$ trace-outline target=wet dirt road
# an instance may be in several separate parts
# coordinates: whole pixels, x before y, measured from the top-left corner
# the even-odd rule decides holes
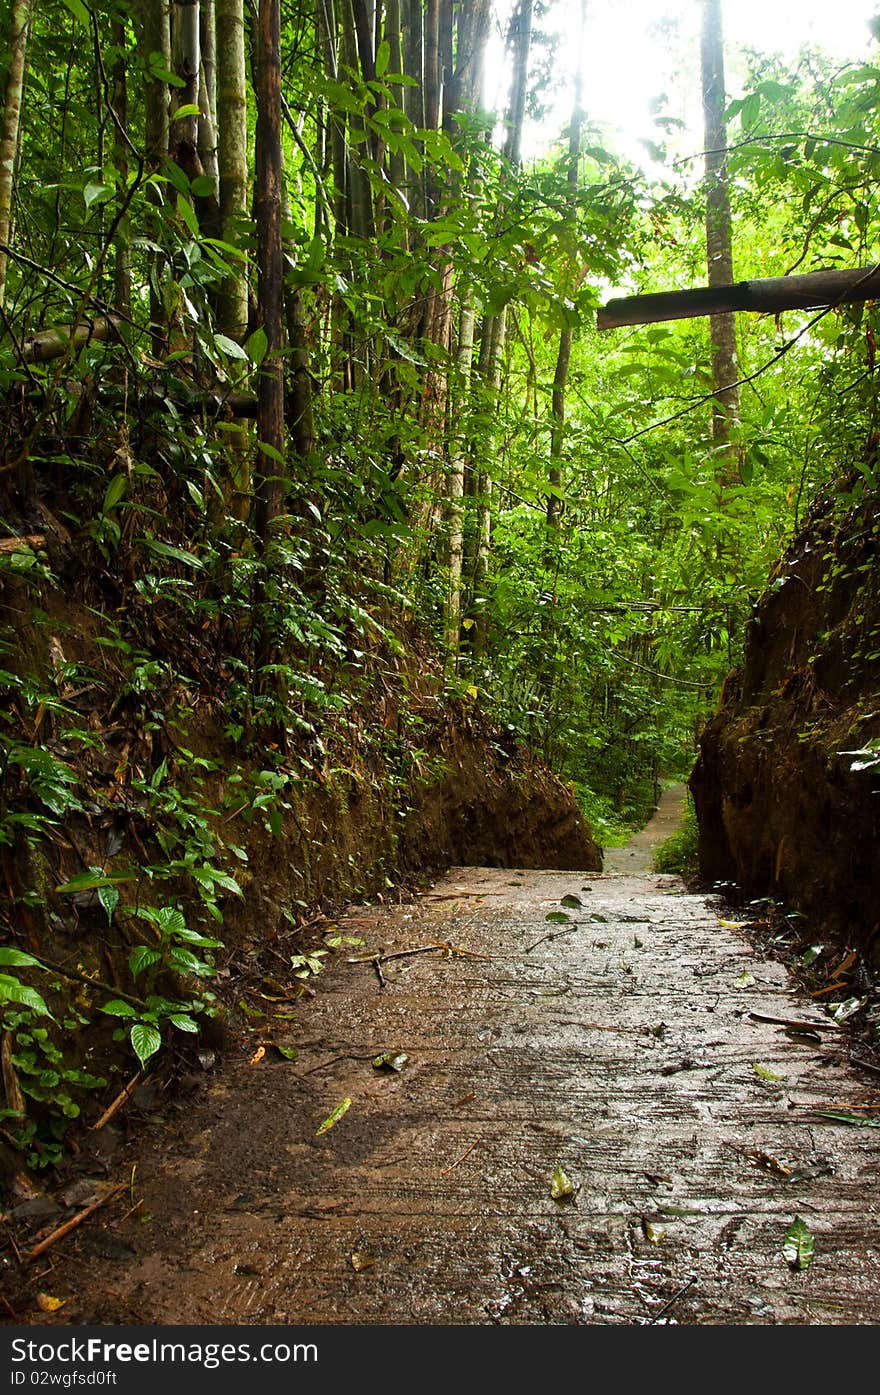
[[[877,1197],[880,1129],[839,1125],[815,1112],[877,1099],[876,1080],[848,1062],[845,1039],[818,1007],[791,987],[783,966],[759,956],[718,911],[670,877],[455,868],[411,906],[357,908],[339,927],[365,944],[341,953],[288,1033],[299,1054],[292,1062],[271,1051],[253,1065],[244,1046],[177,1117],[157,1120],[130,1159],[112,1165],[123,1179],[136,1159],[135,1193],[143,1205],[125,1221],[126,1197],[55,1247],[50,1291],[69,1300],[60,1312],[37,1322],[296,1324],[870,1324],[880,1320],[880,1234]],[[796,1217],[813,1237],[813,1263],[797,1270],[783,1251]],[[346,959],[382,948],[388,955],[443,942],[455,949],[386,959],[380,968]],[[821,1023],[815,1038],[793,1036],[755,1015]],[[379,1071],[370,1059],[384,1051],[407,1053],[403,1071]],[[573,1196],[554,1200],[550,1180],[560,1166],[573,1184]],[[332,1129],[318,1135],[319,1126],[345,1098],[352,1104]]]

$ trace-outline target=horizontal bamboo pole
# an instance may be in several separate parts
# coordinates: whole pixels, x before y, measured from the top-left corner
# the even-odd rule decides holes
[[[851,270],[828,270],[802,275],[744,281],[727,286],[707,287],[613,299],[597,311],[598,330],[739,311],[774,313],[796,309],[813,309],[880,297],[880,266],[875,265]]]

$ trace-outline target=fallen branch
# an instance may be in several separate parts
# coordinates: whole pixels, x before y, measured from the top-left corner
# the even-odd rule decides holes
[[[464,1152],[448,1167],[440,1172],[440,1176],[446,1176],[466,1158],[476,1147],[480,1140],[479,1138],[474,1140]]]
[[[575,933],[580,927],[578,924],[570,928],[556,932],[545,934],[524,950],[524,954],[529,954],[542,943],[549,941],[553,941],[563,936]]]
[[[678,1290],[673,1295],[654,1315],[651,1320],[652,1324],[656,1323],[692,1286],[697,1280],[697,1275],[695,1274]]]
[[[382,1047],[365,1055],[361,1054],[344,1053],[336,1056],[298,1073],[297,1078],[301,1078],[310,1074],[326,1068],[338,1062],[350,1060],[357,1061],[372,1060],[381,1054]]]
[[[103,1128],[131,1095],[143,1076],[143,1072],[139,1070],[133,1077],[99,1118],[91,1127],[92,1131],[97,1131]]]
[[[56,1243],[77,1228],[91,1215],[126,1189],[126,1183],[122,1183],[109,1188],[105,1193],[74,1216],[51,1232],[47,1237],[29,1250],[23,1257],[25,1263],[30,1263]]]
[[[25,547],[34,548],[43,546],[46,541],[46,533],[41,534],[33,534],[14,537],[7,537],[0,539],[0,553],[4,554],[19,551]]]
[[[757,1021],[779,1025],[800,1030],[831,1031],[841,1031],[840,1025],[832,1022],[818,1022],[777,1017],[751,1011],[748,1016]]]

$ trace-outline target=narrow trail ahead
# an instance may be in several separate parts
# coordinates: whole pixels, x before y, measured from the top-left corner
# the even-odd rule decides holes
[[[299,1054],[293,1062],[269,1051],[255,1064],[243,1050],[177,1118],[157,1120],[138,1150],[137,1192],[148,1215],[87,1225],[57,1249],[52,1284],[70,1302],[51,1322],[298,1324],[771,1324],[872,1324],[880,1320],[880,1234],[876,1209],[880,1130],[838,1125],[815,1111],[875,1099],[872,1078],[848,1062],[845,1036],[718,912],[671,877],[455,868],[411,906],[358,908],[340,922],[341,930],[388,954],[444,943],[455,948],[387,959],[380,968],[340,956],[291,1032]],[[798,1216],[815,1239],[813,1263],[797,1271],[784,1255],[785,1235]],[[817,1022],[815,1036],[794,1036],[755,1015]],[[370,1058],[386,1051],[408,1054],[401,1072],[375,1070]],[[576,1189],[568,1200],[551,1197],[551,1177],[560,1165]],[[318,1136],[319,1126],[346,1097],[352,1105],[332,1129]]]

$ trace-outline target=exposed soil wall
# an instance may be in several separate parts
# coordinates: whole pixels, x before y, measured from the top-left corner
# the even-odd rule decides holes
[[[708,880],[735,882],[747,897],[772,896],[808,914],[815,925],[864,947],[880,925],[880,757],[875,765],[871,745],[880,740],[880,593],[878,496],[872,492],[841,514],[828,499],[820,501],[774,572],[748,626],[743,665],[728,676],[718,711],[701,736],[699,757],[690,781],[699,818],[701,870]]]

